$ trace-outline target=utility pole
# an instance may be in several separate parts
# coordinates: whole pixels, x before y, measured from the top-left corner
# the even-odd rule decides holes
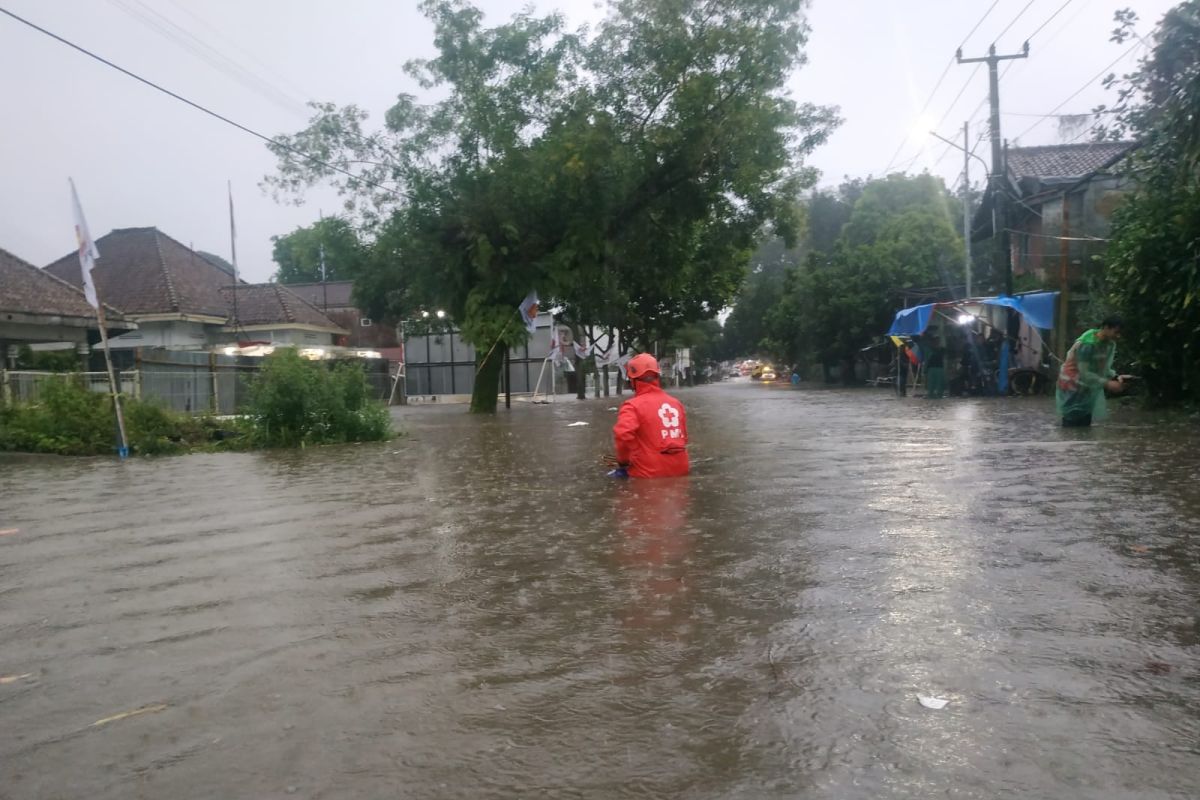
[[[965,250],[965,294],[968,299],[972,296],[972,270],[971,237],[970,190],[969,170],[970,156],[968,127],[970,121],[965,121],[963,127],[963,148],[964,156],[963,189],[964,238]]]
[[[958,64],[977,63],[987,63],[989,72],[990,131],[992,160],[988,178],[988,186],[992,199],[994,212],[993,249],[993,271],[1003,274],[1005,294],[1011,295],[1013,290],[1012,266],[1008,232],[1007,197],[1003,184],[1006,179],[1002,145],[1000,122],[999,87],[998,65],[1000,61],[1027,58],[1029,53],[1029,43],[1025,42],[1022,53],[997,56],[995,45],[990,45],[987,57],[963,58],[961,48],[957,49],[956,56]]]
[[[973,289],[972,272],[973,267],[972,260],[970,235],[971,229],[969,162],[970,158],[976,158],[986,170],[988,166],[982,159],[974,154],[969,148],[969,123],[965,122],[963,128],[963,146],[959,145],[955,142],[942,136],[935,131],[930,131],[931,135],[953,148],[961,150],[964,155],[963,189],[965,256],[965,295],[971,298]]]

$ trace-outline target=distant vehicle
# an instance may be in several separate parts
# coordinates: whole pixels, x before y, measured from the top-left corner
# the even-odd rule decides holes
[[[774,367],[769,364],[760,364],[755,367],[751,373],[752,380],[759,380],[770,381],[775,380],[777,376]]]

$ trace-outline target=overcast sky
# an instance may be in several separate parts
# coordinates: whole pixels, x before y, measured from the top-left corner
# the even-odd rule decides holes
[[[67,178],[73,175],[94,237],[118,227],[155,226],[186,244],[230,256],[226,181],[232,181],[237,216],[239,264],[247,280],[267,280],[273,272],[270,238],[338,210],[340,202],[330,190],[313,191],[302,207],[279,205],[258,187],[275,163],[260,141],[138,83],[0,14],[0,246],[42,267],[74,248]],[[953,184],[961,170],[961,156],[927,134],[930,127],[959,138],[963,121],[971,117],[972,142],[986,121],[987,68],[949,64],[960,43],[967,57],[981,55],[994,39],[1000,52],[1015,52],[1034,32],[1029,60],[1013,62],[1001,84],[1004,136],[1025,145],[1058,143],[1077,134],[1061,134],[1057,119],[1038,115],[1084,113],[1109,97],[1096,79],[1114,60],[1113,70],[1129,69],[1144,50],[1108,43],[1114,9],[1134,5],[1142,18],[1138,31],[1147,36],[1173,0],[998,0],[980,0],[814,0],[810,13],[809,62],[791,82],[795,99],[840,105],[845,123],[811,160],[831,186],[843,177],[929,169]],[[205,0],[0,0],[1,6],[263,134],[294,132],[306,123],[305,101],[314,99],[362,105],[377,121],[399,91],[420,92],[400,70],[407,59],[432,55],[432,27],[415,11],[416,0]],[[537,0],[537,10],[561,9],[573,24],[596,22],[605,12],[596,0]],[[478,0],[493,24],[528,4],[520,0]],[[978,151],[988,160],[987,142]]]

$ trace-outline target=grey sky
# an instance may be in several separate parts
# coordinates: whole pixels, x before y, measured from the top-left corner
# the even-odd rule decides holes
[[[74,176],[94,236],[116,227],[156,226],[185,243],[229,257],[226,179],[233,182],[240,267],[248,280],[265,280],[273,273],[269,238],[339,210],[338,198],[328,190],[312,192],[303,207],[280,206],[257,187],[275,163],[261,142],[133,81],[6,17],[0,16],[0,96],[4,103],[0,156],[0,247],[42,266],[74,248],[67,176]],[[0,0],[0,5],[163,85],[265,134],[292,132],[305,125],[304,99],[360,104],[378,120],[399,91],[419,92],[400,69],[407,59],[432,55],[432,29],[411,3],[392,0],[206,0]],[[893,169],[930,170],[953,182],[961,170],[961,157],[925,133],[934,126],[952,138],[971,114],[973,132],[982,133],[986,115],[987,69],[953,65],[923,115],[918,112],[967,33],[993,0],[815,0],[811,12],[810,63],[792,80],[795,99],[840,105],[846,122],[811,161],[824,172],[823,184]],[[1130,47],[1108,43],[1114,9],[1134,5],[1142,18],[1138,31],[1146,36],[1173,0],[1073,0],[1032,40],[1030,59],[1014,63],[1001,84],[1004,135],[1026,145],[1062,142],[1055,119],[1038,119],[1083,87],[1058,113],[1083,113],[1109,97],[1094,77]],[[997,44],[1002,52],[1014,52],[1066,0],[1000,0],[964,48],[966,56],[982,55],[993,38],[1013,23]],[[594,0],[539,0],[537,9],[561,8],[573,23],[596,22],[604,11]],[[492,23],[527,5],[520,0],[478,0]],[[1140,46],[1112,69],[1129,69],[1143,50]]]

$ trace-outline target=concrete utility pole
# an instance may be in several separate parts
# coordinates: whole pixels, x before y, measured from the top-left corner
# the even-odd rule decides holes
[[[963,190],[964,238],[965,250],[965,294],[968,299],[972,296],[972,270],[971,237],[970,190],[969,170],[970,156],[968,127],[970,121],[965,121],[963,127],[963,147],[964,157]]]
[[[1000,119],[998,65],[1000,61],[1027,58],[1029,51],[1029,43],[1025,42],[1022,53],[997,56],[995,45],[990,46],[988,56],[978,58],[963,58],[961,48],[957,49],[956,56],[958,64],[977,63],[987,63],[989,72],[990,129],[992,160],[988,182],[989,190],[992,196],[995,221],[993,235],[993,270],[1003,272],[1005,294],[1011,295],[1013,290],[1012,266],[1008,232],[1007,197],[1003,184],[1006,179],[1001,136]]]
[[[963,198],[965,253],[965,295],[971,298],[973,289],[972,272],[973,266],[972,261],[970,235],[971,227],[969,167],[969,158],[976,158],[987,171],[988,165],[968,148],[969,123],[965,122],[963,128],[963,146],[943,137],[935,131],[930,131],[931,135],[953,148],[961,150],[964,154],[963,193]]]

